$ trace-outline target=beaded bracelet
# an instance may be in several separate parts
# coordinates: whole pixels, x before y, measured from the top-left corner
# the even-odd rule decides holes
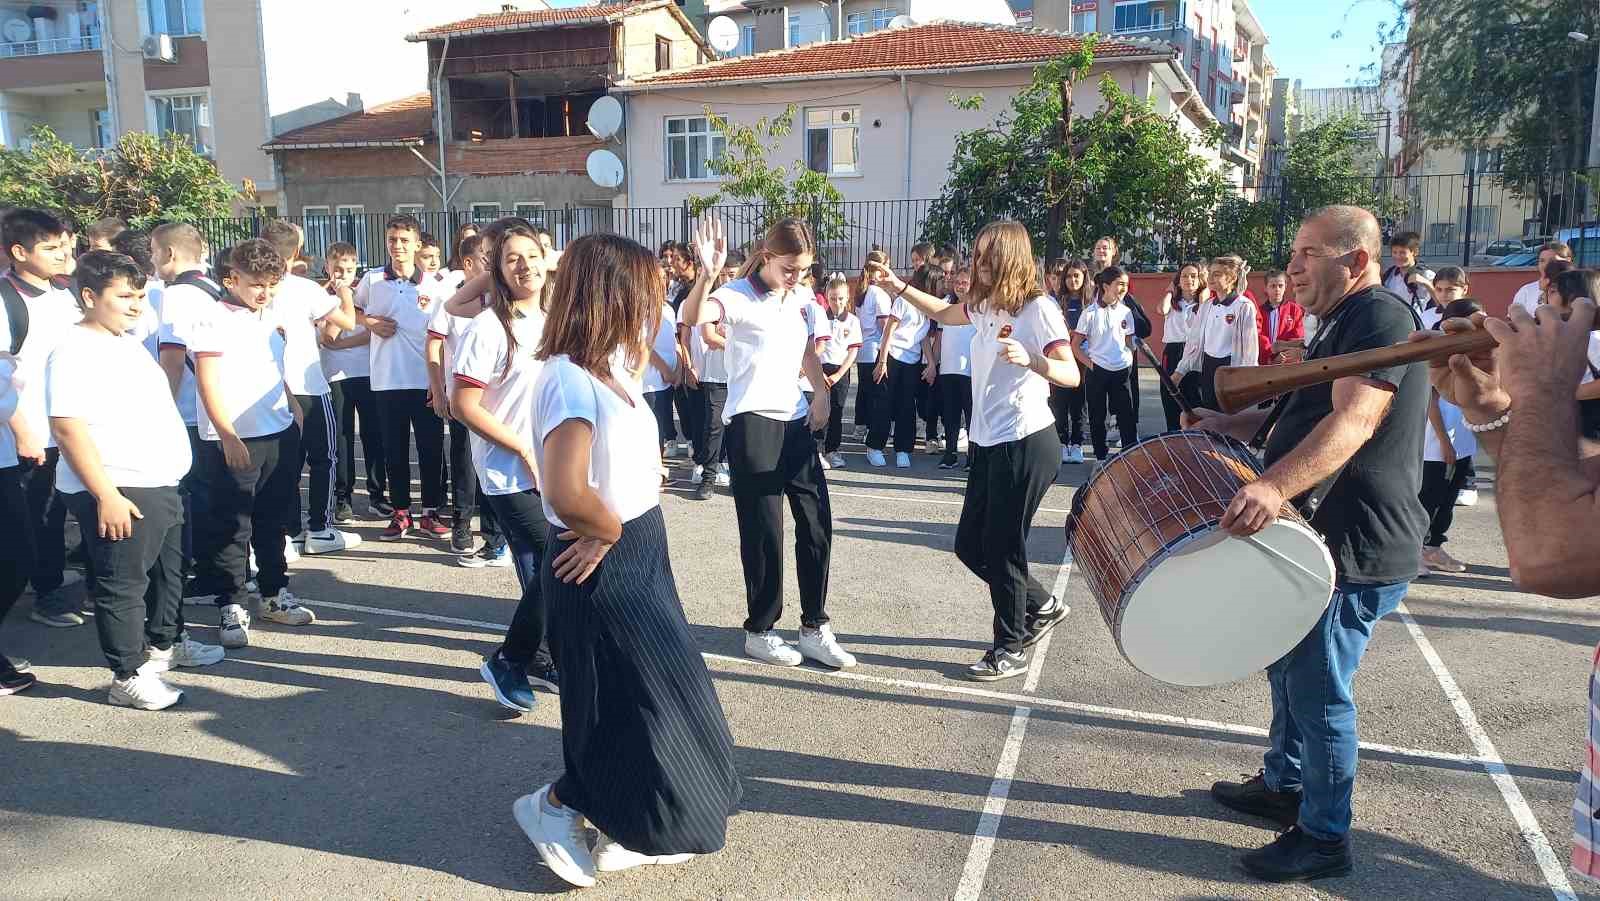
[[[1507,425],[1512,417],[1510,408],[1493,421],[1480,425],[1472,423],[1463,418],[1462,423],[1469,431],[1479,434],[1497,430]]]

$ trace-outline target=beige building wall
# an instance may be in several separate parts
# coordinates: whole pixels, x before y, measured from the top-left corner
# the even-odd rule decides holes
[[[685,68],[700,62],[700,47],[685,31],[683,27],[669,11],[664,8],[629,16],[622,20],[622,78],[656,71],[656,37],[667,37],[671,44],[671,68]]]

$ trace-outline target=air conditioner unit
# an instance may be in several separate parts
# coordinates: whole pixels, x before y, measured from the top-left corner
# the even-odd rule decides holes
[[[144,37],[142,44],[142,52],[145,60],[172,63],[176,61],[175,47],[171,34],[157,33]]]

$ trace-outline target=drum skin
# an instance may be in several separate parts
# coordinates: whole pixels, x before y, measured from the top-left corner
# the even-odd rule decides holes
[[[1139,670],[1163,681],[1183,685],[1213,685],[1245,677],[1289,652],[1320,618],[1331,596],[1335,571],[1325,545],[1295,509],[1285,502],[1274,525],[1248,540],[1229,536],[1220,529],[1219,521],[1238,489],[1262,472],[1256,458],[1236,439],[1187,429],[1143,439],[1104,464],[1075,496],[1067,534],[1074,564],[1084,575],[1123,656]]]

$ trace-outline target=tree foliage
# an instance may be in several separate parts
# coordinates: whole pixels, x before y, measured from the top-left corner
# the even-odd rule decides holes
[[[146,228],[163,221],[183,221],[230,216],[238,191],[218,173],[213,162],[197,154],[181,136],[171,135],[164,139],[148,133],[133,131],[122,136],[114,147],[103,151],[83,151],[61,140],[48,127],[38,126],[30,132],[31,143],[24,149],[0,148],[0,203],[60,210],[82,223],[113,216],[120,217],[135,227]]]
[[[1109,76],[1099,80],[1100,107],[1090,116],[1070,116],[1073,95],[1093,63],[1093,39],[1083,49],[1036,68],[1031,84],[1013,96],[1008,110],[991,126],[959,134],[944,190],[930,210],[926,237],[938,243],[963,243],[990,221],[1006,217],[1024,223],[1040,252],[1086,252],[1098,235],[1117,235],[1127,257],[1138,263],[1152,264],[1199,240],[1228,189],[1224,177],[1195,148],[1219,145],[1223,133],[1216,127],[1192,138],[1174,119],[1157,113],[1150,104],[1121,90]],[[953,99],[961,107],[976,108],[981,98]]]
[[[810,221],[819,241],[839,240],[845,237],[844,198],[825,173],[813,171],[800,160],[786,166],[768,163],[769,156],[778,153],[785,138],[792,132],[796,109],[792,104],[779,117],[763,117],[752,124],[742,124],[705,110],[712,129],[725,139],[725,151],[707,162],[707,168],[721,180],[714,193],[689,197],[690,213],[697,217],[718,206],[717,214],[749,217],[734,224],[736,234],[758,235],[782,218],[797,217]]]

